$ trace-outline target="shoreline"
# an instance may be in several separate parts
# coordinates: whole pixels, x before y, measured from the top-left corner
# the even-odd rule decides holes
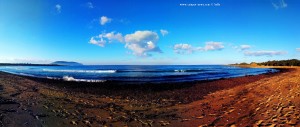
[[[181,111],[180,107],[188,107],[196,102],[207,100],[206,97],[218,92],[226,91],[262,80],[263,80],[287,73],[292,73],[294,69],[281,69],[281,72],[270,74],[262,74],[258,75],[206,81],[202,81],[193,83],[165,84],[127,85],[117,85],[110,83],[105,85],[101,84],[93,83],[86,85],[86,83],[78,83],[62,81],[58,82],[51,82],[48,80],[43,80],[14,75],[0,72],[0,87],[4,87],[1,93],[0,110],[1,114],[0,119],[0,125],[19,125],[21,124],[7,120],[9,116],[19,118],[16,112],[30,116],[24,118],[20,118],[20,121],[27,121],[30,119],[34,121],[30,125],[69,126],[77,125],[82,126],[90,126],[104,125],[108,126],[112,125],[117,126],[138,126],[150,124],[156,126],[164,125],[179,126],[191,125],[183,122],[178,123],[175,121],[185,121]],[[19,107],[31,108],[31,112],[26,111],[12,105],[20,105]],[[59,121],[54,124],[53,121]],[[23,103],[27,101],[28,104]],[[199,122],[192,122],[199,124]]]
[[[73,84],[86,84],[103,85],[107,84],[114,85],[112,84],[125,85],[157,85],[174,84],[178,85],[179,84],[195,84],[210,81],[214,81],[222,79],[228,79],[242,77],[249,76],[253,76],[266,74],[279,73],[277,72],[271,72],[271,71],[259,74],[253,74],[241,76],[227,77],[223,78],[209,79],[202,79],[200,80],[188,81],[162,82],[156,82],[148,83],[142,82],[136,81],[138,82],[132,81],[120,81],[112,80],[94,81],[83,81],[69,80],[65,80],[62,78],[57,78],[39,77],[27,75],[22,75],[14,73],[3,71],[0,70],[0,72],[6,73],[22,77],[31,79],[33,80],[48,83],[46,82],[57,83],[63,82]],[[234,66],[244,68],[266,68],[278,70],[279,72],[288,69],[288,67],[282,66],[248,66],[241,65],[243,66],[235,65],[227,65],[230,66]],[[290,69],[293,69],[295,67],[290,67]],[[89,80],[94,80],[92,79],[86,79]],[[53,65],[56,66],[58,65]]]
[[[88,69],[86,70],[70,69],[72,70],[66,69],[59,70],[53,69],[38,69],[33,72],[29,70],[34,68],[25,69],[24,71],[18,71],[17,72],[18,68],[11,69],[5,69],[1,71],[21,76],[28,77],[34,79],[38,79],[42,80],[51,79],[47,81],[54,82],[50,80],[60,80],[56,82],[65,81],[84,82],[88,84],[93,83],[102,83],[109,82],[106,84],[124,84],[128,85],[137,84],[165,84],[192,83],[196,83],[197,81],[212,80],[216,80],[225,78],[229,78],[240,77],[248,75],[257,75],[265,73],[274,72],[270,69],[260,71],[259,69],[252,71],[249,69],[245,69],[245,71],[238,71],[235,73],[227,72],[227,69],[223,68],[237,68],[235,67],[230,67],[223,65],[217,65],[223,67],[222,70],[216,71],[212,71],[208,69],[183,69],[179,70],[173,69],[169,70],[169,69],[162,71],[163,70],[156,71],[158,70],[152,71],[158,73],[153,75],[151,71],[146,71],[145,75],[137,73],[137,77],[131,77],[134,76],[131,72],[136,72],[134,71],[119,69],[100,69],[92,70]],[[106,75],[106,73],[113,73],[110,75]],[[97,72],[98,73],[103,73],[98,76]],[[228,69],[233,71],[235,69]],[[169,72],[175,72],[170,74]],[[58,73],[64,73],[62,74],[56,74]],[[163,72],[168,72],[166,74]],[[148,72],[151,72],[149,75]],[[159,74],[162,72],[163,74]],[[187,73],[180,73],[185,72]],[[96,75],[92,74],[95,73]]]
[[[257,65],[226,65],[228,66],[232,66],[244,68],[264,68],[279,69],[286,69],[290,68],[291,69],[296,68],[300,68],[300,66],[271,66]]]
[[[113,97],[118,96],[123,98],[130,98],[140,100],[141,97],[135,97],[135,95],[145,96],[141,98],[144,101],[151,101],[157,97],[157,95],[153,96],[152,93],[158,93],[159,95],[172,100],[176,100],[172,105],[180,102],[185,104],[190,103],[194,101],[199,100],[209,93],[215,92],[224,89],[229,89],[239,85],[249,83],[274,75],[278,73],[283,73],[291,70],[292,69],[280,68],[271,68],[279,70],[278,72],[268,72],[263,74],[253,75],[249,75],[237,77],[225,78],[206,80],[192,81],[182,82],[160,83],[145,83],[129,84],[121,82],[116,81],[98,82],[80,82],[72,81],[56,80],[44,78],[40,78],[27,76],[20,76],[22,77],[30,79],[49,86],[54,86],[60,89],[70,92],[75,92],[96,95],[104,95]],[[194,94],[193,98],[189,94]],[[174,94],[170,94],[171,91]],[[196,92],[202,93],[200,94]]]
[[[62,66],[64,65],[52,64],[33,64],[19,63],[0,63],[0,66]]]

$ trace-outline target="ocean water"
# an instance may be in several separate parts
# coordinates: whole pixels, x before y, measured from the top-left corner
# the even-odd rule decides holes
[[[230,66],[216,65],[84,65],[82,66],[0,66],[0,71],[2,71],[19,75],[35,77],[53,79],[62,79],[67,81],[90,82],[95,82],[116,81],[132,83],[145,83],[149,82],[153,83],[176,82],[194,81],[215,79],[235,77],[243,76],[248,75],[254,75],[278,71],[274,69],[254,68],[242,68]]]

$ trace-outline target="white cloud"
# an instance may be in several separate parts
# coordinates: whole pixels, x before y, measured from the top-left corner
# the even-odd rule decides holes
[[[155,32],[150,31],[146,30],[144,31],[135,31],[135,32],[131,34],[127,34],[124,38],[125,38],[125,48],[132,50],[132,53],[137,56],[150,56],[149,52],[157,52],[161,53],[162,52],[158,46],[156,44],[159,39],[158,34]]]
[[[157,33],[150,31],[147,30],[143,31],[135,31],[135,32],[131,34],[127,34],[125,37],[125,41],[128,42],[134,43],[138,43],[142,41],[157,41],[159,38],[157,34]]]
[[[206,42],[206,44],[204,48],[199,47],[197,48],[198,50],[211,51],[218,50],[222,50],[224,47],[222,42]]]
[[[100,19],[100,24],[102,25],[106,25],[104,24],[109,23],[113,20],[112,19],[105,16],[102,16]]]
[[[97,36],[91,37],[90,41],[89,42],[90,44],[94,44],[100,46],[100,47],[104,47],[107,42],[111,43],[111,42],[115,41],[122,42],[124,41],[123,37],[121,33],[116,33],[115,35],[115,32],[112,32],[108,33],[103,33]]]
[[[192,45],[183,43],[179,44],[175,44],[173,48],[174,52],[178,54],[189,54],[194,52],[195,51],[211,51],[222,50],[224,47],[222,42],[206,42],[206,45],[203,47],[193,47]]]
[[[180,54],[189,54],[193,52],[194,50],[194,48],[189,44],[182,43],[180,44],[175,44],[173,48],[175,53]]]
[[[163,36],[167,35],[169,32],[166,30],[161,29],[160,31],[162,35]]]
[[[120,42],[125,44],[125,48],[126,48],[132,51],[131,53],[137,56],[151,56],[150,52],[154,52],[163,53],[157,45],[157,43],[159,39],[158,34],[155,32],[144,30],[146,31],[135,31],[134,33],[130,34],[128,34],[123,37],[121,33],[109,32],[111,33],[103,33],[97,36],[91,37],[89,43],[94,44],[99,46],[104,47],[107,42],[111,42],[115,41]]]
[[[86,5],[87,7],[92,9],[93,8],[94,8],[93,4],[91,2],[87,2]]]
[[[108,42],[111,42],[115,40],[119,42],[123,42],[124,38],[123,40],[123,37],[121,33],[116,33],[115,35],[115,32],[112,32],[108,33],[104,33],[98,36],[105,38],[106,38],[110,41]]]
[[[240,50],[247,50],[251,48],[251,46],[249,45],[240,45]]]
[[[61,8],[63,7],[59,4],[57,4],[56,3],[55,8],[57,12],[57,13],[61,13]]]
[[[101,47],[104,47],[106,43],[106,41],[102,38],[104,37],[94,36],[96,37],[91,37],[90,41],[88,42],[91,44],[97,45]]]
[[[251,45],[247,45],[243,44],[245,45],[233,46],[231,47],[239,52],[248,50],[252,48],[252,46]]]
[[[277,9],[286,8],[287,6],[287,2],[286,4],[284,0],[277,0],[274,2],[273,0],[272,4],[275,9]]]
[[[287,54],[287,52],[283,51],[268,51],[262,50],[260,51],[246,51],[245,50],[244,55],[249,56],[269,56],[280,55]]]

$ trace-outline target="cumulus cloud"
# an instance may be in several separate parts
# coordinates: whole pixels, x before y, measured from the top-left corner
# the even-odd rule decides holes
[[[94,8],[93,4],[91,2],[87,2],[86,5],[87,7],[92,9],[93,8]]]
[[[96,36],[95,37],[91,37],[90,41],[88,42],[91,44],[97,45],[101,47],[104,47],[106,43],[106,42],[102,37]]]
[[[240,50],[247,50],[251,48],[251,46],[249,45],[240,45]]]
[[[162,35],[163,36],[167,35],[169,32],[167,30],[161,29],[160,31]]]
[[[146,31],[135,31],[134,33],[130,34],[128,34],[124,36],[120,33],[111,32],[109,33],[103,33],[97,36],[91,37],[90,41],[89,42],[90,44],[94,44],[99,46],[104,47],[107,42],[109,42],[109,43],[114,41],[124,43],[126,48],[132,51],[131,53],[134,55],[139,56],[148,57],[146,56],[151,56],[150,52],[155,52],[162,53],[161,49],[157,46],[157,43],[159,39],[159,37],[157,33],[152,31],[144,30]]]
[[[57,13],[61,13],[61,8],[63,7],[59,4],[56,4],[55,7]]]
[[[232,46],[232,48],[240,52],[241,51],[245,51],[250,49],[253,47],[250,45],[240,45],[238,46]]]
[[[147,30],[145,31],[135,31],[135,32],[131,34],[127,34],[125,37],[125,41],[128,42],[134,43],[138,43],[142,41],[157,41],[159,38],[157,34],[157,33],[151,31],[147,31]]]
[[[91,37],[91,38],[89,42],[90,44],[94,44],[99,46],[104,47],[107,42],[111,43],[112,42],[114,41],[123,42],[123,37],[121,33],[109,32],[111,33],[103,33],[97,36]]]
[[[280,55],[287,54],[287,52],[283,51],[268,51],[262,50],[260,51],[246,51],[245,50],[244,55],[249,56],[269,56]]]
[[[275,0],[277,1],[273,1],[272,4],[275,9],[282,9],[287,7],[287,2],[286,4],[284,0]]]
[[[296,50],[300,52],[300,48],[296,48]]]
[[[222,42],[206,42],[206,45],[203,47],[193,47],[192,45],[184,43],[179,44],[175,44],[173,48],[174,52],[180,54],[189,54],[194,52],[195,51],[214,51],[221,50],[225,47],[224,46]]]
[[[182,43],[180,44],[175,44],[173,48],[175,53],[180,54],[188,54],[193,53],[194,49],[195,48],[191,46],[193,45]]]
[[[222,42],[206,42],[206,44],[204,48],[204,51],[206,51],[213,50],[211,51],[217,50],[221,50],[225,47],[224,46]]]
[[[100,19],[100,24],[103,25],[104,25],[111,22],[112,20],[112,19],[105,16],[102,16]]]
[[[123,42],[123,37],[121,33],[116,33],[115,35],[115,32],[112,32],[108,33],[104,33],[98,36],[104,37],[102,38],[106,38],[110,41],[109,42],[115,41],[114,40],[119,42]]]
[[[198,47],[200,48],[196,48],[199,50],[210,51],[218,50],[222,50],[224,47],[224,46],[222,42],[206,42],[206,44],[204,48]]]
[[[148,53],[151,52],[157,52],[162,53],[162,52],[158,46],[157,47],[157,43],[159,39],[158,34],[155,32],[150,31],[146,30],[144,31],[135,31],[135,32],[131,34],[127,34],[124,38],[125,38],[125,48],[127,48],[131,50],[134,55],[139,56],[150,56],[152,55]]]

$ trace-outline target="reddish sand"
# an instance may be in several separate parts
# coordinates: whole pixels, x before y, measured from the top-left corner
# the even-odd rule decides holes
[[[181,126],[236,126],[240,127],[249,126],[268,126],[272,127],[279,126],[300,126],[300,87],[300,69],[298,68],[289,72],[262,79],[254,82],[226,90],[218,91],[207,96],[202,100],[196,101],[190,104],[180,106],[181,108],[177,113],[187,120],[184,122],[180,122],[174,121],[172,125]]]
[[[205,81],[193,83],[174,84],[136,85],[129,86],[109,84],[88,84],[64,82],[54,82],[46,80],[35,79],[17,76],[0,72],[0,126],[75,126],[139,126],[176,126],[180,127],[184,126],[188,127],[195,126],[264,126],[299,126],[300,98],[300,68],[293,69],[283,69],[281,73],[260,75],[210,81]]]

